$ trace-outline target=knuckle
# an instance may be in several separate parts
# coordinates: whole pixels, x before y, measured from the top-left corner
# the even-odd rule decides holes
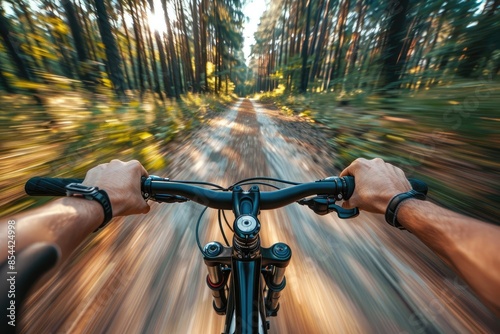
[[[357,160],[356,158],[355,164],[356,162],[356,166],[365,166],[369,164],[369,160],[368,160],[364,158],[358,158]]]
[[[134,159],[135,160],[131,160],[126,163],[129,164],[131,166],[136,168],[141,166],[141,164],[138,160]]]

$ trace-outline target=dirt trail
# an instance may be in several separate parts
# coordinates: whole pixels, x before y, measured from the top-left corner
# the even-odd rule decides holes
[[[263,245],[267,246],[279,241],[286,242],[293,250],[292,261],[287,272],[287,287],[284,292],[278,317],[271,319],[271,333],[409,333],[459,332],[487,333],[500,331],[500,322],[473,295],[464,283],[411,234],[392,229],[377,216],[362,214],[357,219],[342,221],[335,216],[319,217],[305,208],[294,205],[271,212],[263,212],[261,217]],[[153,205],[150,214],[117,220],[100,233],[91,237],[49,283],[28,302],[21,326],[23,333],[220,333],[224,319],[213,312],[210,292],[205,284],[206,269],[196,246],[195,235],[196,220],[202,209],[199,205],[188,203],[175,205]],[[259,175],[302,181],[310,181],[337,173],[331,167],[332,154],[327,152],[326,137],[315,128],[297,118],[283,116],[274,111],[249,100],[240,100],[228,111],[215,117],[196,133],[178,145],[170,156],[172,163],[164,175],[174,179],[195,179],[228,185],[242,178]],[[212,240],[222,240],[212,212],[201,228],[202,243]]]

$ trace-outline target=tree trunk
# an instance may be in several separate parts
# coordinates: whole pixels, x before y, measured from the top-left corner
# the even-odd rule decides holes
[[[81,16],[81,21],[83,21],[83,26],[85,30],[85,36],[87,36],[86,40],[88,43],[88,49],[90,53],[90,58],[97,61],[98,59],[96,49],[94,43],[93,32],[90,26],[89,27],[88,19],[83,12],[83,8],[81,2],[81,0],[79,0],[79,7],[82,9],[80,10]],[[84,2],[86,3],[87,15],[90,15],[91,9],[88,1]],[[121,5],[121,0],[119,1],[120,7]]]
[[[201,56],[201,60],[200,75],[203,82],[203,91],[209,91],[207,77],[208,70],[207,67],[208,63],[207,54],[207,36],[208,26],[207,28],[208,22],[207,14],[208,8],[208,0],[201,0],[200,6],[199,11],[200,9],[200,30],[201,30],[200,34]]]
[[[395,10],[395,12],[390,19],[386,39],[386,44],[383,53],[383,62],[381,74],[382,78],[382,85],[385,91],[399,88],[399,80],[404,63],[406,55],[401,53],[403,46],[403,38],[406,34],[406,17],[408,9],[409,0],[400,0],[396,8],[390,8],[390,10]]]
[[[19,44],[14,34],[11,33],[10,25],[5,16],[2,9],[0,7],[0,36],[1,36],[6,49],[16,68],[18,73],[19,77],[26,80],[30,80],[34,79],[34,74],[30,73],[29,69],[25,63],[22,56],[22,52],[18,46]]]
[[[343,61],[342,56],[343,52],[342,51],[344,46],[345,36],[346,26],[345,28],[349,8],[350,4],[350,0],[343,0],[340,10],[337,28],[337,33],[338,39],[335,50],[333,68],[331,74],[331,79],[340,78],[340,70],[342,61]]]
[[[148,84],[148,88],[152,91],[154,91],[154,88],[148,61],[149,57],[147,55],[147,34],[143,32],[143,28],[148,29],[144,21],[145,14],[143,8],[138,6],[137,1],[134,1],[135,10],[137,18],[138,26],[138,31],[140,36],[141,46],[141,58],[143,62],[144,73]]]
[[[173,75],[174,91],[174,95],[176,99],[180,99],[180,85],[178,71],[178,65],[177,58],[175,50],[174,39],[171,25],[170,20],[168,16],[168,12],[166,2],[166,0],[161,1],[164,12],[168,35],[168,44],[170,55],[171,63],[171,67]]]
[[[119,33],[119,31],[118,26],[119,28],[118,15],[113,18],[114,29],[117,33],[117,44],[120,56],[123,62],[124,71],[126,80],[126,87],[124,87],[128,90],[132,89],[132,82],[129,73],[127,64],[127,60],[120,42]]]
[[[145,11],[143,11],[143,26],[145,30],[146,40],[148,44],[149,56],[150,61],[151,65],[151,70],[153,74],[153,78],[152,79],[154,84],[152,87],[152,91],[159,95],[160,98],[163,102],[163,95],[162,97],[161,87],[159,79],[158,70],[156,59],[155,50],[153,45],[153,41],[151,33],[151,29],[147,23]],[[146,52],[146,47],[145,50]]]
[[[13,94],[15,91],[12,87],[8,79],[4,74],[2,70],[4,67],[4,66],[1,62],[0,64],[0,84],[6,92]]]
[[[309,56],[313,55],[316,49],[319,35],[318,32],[320,28],[321,18],[323,11],[324,13],[325,5],[325,0],[319,0],[319,5],[317,9],[316,10],[316,16],[314,21],[314,25],[313,34],[312,32],[313,39],[310,45],[309,52]]]
[[[313,64],[310,75],[310,80],[313,80],[317,75],[319,64],[320,56],[325,53],[326,50],[324,50],[325,40],[327,29],[330,25],[330,23],[328,20],[328,15],[330,11],[333,7],[333,0],[327,0],[326,9],[324,12],[320,34],[317,44],[318,44],[317,49],[314,56]]]
[[[191,9],[193,20],[193,37],[195,65],[195,70],[194,92],[201,92],[201,76],[200,78],[202,68],[201,63],[201,57],[199,28],[198,11],[198,7],[197,0],[193,0]]]
[[[36,56],[36,52],[31,41],[31,39],[26,28],[26,23],[23,19],[23,15],[13,2],[12,8],[19,21],[20,21],[17,28],[24,38],[24,39],[19,36],[20,41],[21,45],[21,49],[23,49],[23,45],[25,45],[24,50],[24,54],[29,58],[25,58],[26,64],[29,68],[40,69],[42,68],[42,64],[38,60]]]
[[[35,25],[31,16],[31,14],[26,6],[26,5],[23,0],[18,0],[17,3],[19,5],[28,24],[29,29],[32,36],[38,36],[39,33],[36,30]],[[41,57],[42,64],[41,68],[45,69],[46,71],[50,71],[50,65],[47,58],[42,54]],[[40,50],[44,48],[43,47],[40,42],[36,37],[34,40],[37,48]],[[33,57],[36,58],[35,54],[33,54]]]
[[[95,0],[96,11],[98,18],[98,25],[102,41],[105,47],[106,59],[106,65],[116,93],[120,98],[126,95],[124,90],[125,86],[121,64],[122,61],[119,54],[116,44],[116,40],[111,31],[111,27],[105,5],[103,0]]]
[[[357,7],[357,15],[358,15],[353,35],[353,40],[351,44],[351,58],[348,67],[346,67],[346,75],[347,75],[355,71],[355,64],[357,60],[358,56],[359,42],[363,29],[365,10],[366,12],[365,6],[363,0],[358,0]]]
[[[139,94],[141,101],[143,97],[146,89],[145,86],[145,78],[143,66],[142,55],[143,54],[142,49],[142,38],[140,33],[138,20],[136,15],[138,15],[134,9],[134,5],[133,0],[128,0],[128,2],[132,18],[133,23],[133,27],[136,45],[136,49],[137,77],[140,93]]]
[[[82,33],[82,29],[79,22],[72,2],[68,0],[61,0],[61,3],[65,10],[66,15],[68,22],[72,35],[75,49],[77,53],[78,59],[81,63],[87,61],[88,57],[85,38],[84,38]]]
[[[160,59],[160,64],[163,84],[164,86],[164,90],[169,98],[173,97],[172,89],[172,85],[169,79],[169,72],[167,66],[167,61],[162,40],[159,32],[155,30],[155,39]],[[150,6],[152,13],[155,13],[154,2],[151,0],[149,0]]]
[[[312,3],[312,0],[308,0],[307,7],[306,11],[307,9],[306,23],[304,40],[302,48],[302,65],[301,76],[300,93],[306,93],[308,84],[308,68],[307,64],[308,54],[308,42],[309,38],[310,20]]]
[[[126,35],[128,53],[132,70],[133,78],[133,83],[130,88],[133,89],[137,89],[138,85],[138,78],[136,69],[134,63],[134,59],[132,51],[132,45],[127,25],[125,19],[125,12],[124,14],[125,9],[122,3],[122,0],[118,1],[123,27],[124,25],[125,37]],[[124,64],[125,68],[127,67],[126,61]]]
[[[278,66],[281,67],[283,63],[283,53],[285,34],[285,28],[287,27],[285,14],[288,8],[288,0],[285,0],[284,6],[284,10],[282,14],[282,24],[281,22],[282,28],[281,39],[280,44],[279,59]],[[285,51],[286,53],[286,48]]]
[[[189,41],[187,28],[182,1],[183,0],[179,0],[179,12],[180,16],[179,19],[181,26],[181,31],[183,32],[184,40],[183,44],[184,48],[185,63],[186,73],[188,80],[191,84],[192,87],[195,80],[192,66],[191,61],[191,52],[189,46]]]

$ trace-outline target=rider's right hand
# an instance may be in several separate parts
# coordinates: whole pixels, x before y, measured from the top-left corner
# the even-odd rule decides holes
[[[344,207],[349,208],[357,207],[361,210],[375,213],[384,214],[391,199],[396,195],[411,190],[411,186],[404,173],[400,168],[385,162],[379,158],[368,160],[359,157],[341,172],[340,176],[351,175],[355,177],[355,189],[353,194],[348,201],[344,202]]]

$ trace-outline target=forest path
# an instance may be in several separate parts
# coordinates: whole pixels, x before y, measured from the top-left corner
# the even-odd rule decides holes
[[[270,319],[272,333],[349,333],[498,332],[500,323],[473,295],[467,286],[427,248],[411,234],[390,227],[378,216],[363,213],[354,220],[340,220],[334,214],[323,217],[318,216],[306,208],[292,205],[282,209],[262,212],[262,244],[267,247],[278,241],[287,243],[294,253],[286,274],[287,286],[282,295],[279,316]],[[91,236],[46,286],[29,300],[21,325],[23,333],[218,333],[222,331],[224,318],[213,313],[211,292],[205,285],[206,270],[195,242],[196,219],[203,208],[196,203],[153,205],[150,214],[119,219],[98,234]],[[339,173],[331,168],[332,153],[328,152],[327,138],[321,131],[299,118],[280,115],[277,111],[249,100],[239,100],[232,108],[212,118],[208,123],[177,146],[168,157],[172,162],[163,176],[175,179],[191,179],[212,182],[227,186],[242,178],[253,176],[270,176],[301,182],[310,181]],[[216,221],[216,212],[212,211],[202,224],[200,236],[203,243],[213,240],[222,241]]]

